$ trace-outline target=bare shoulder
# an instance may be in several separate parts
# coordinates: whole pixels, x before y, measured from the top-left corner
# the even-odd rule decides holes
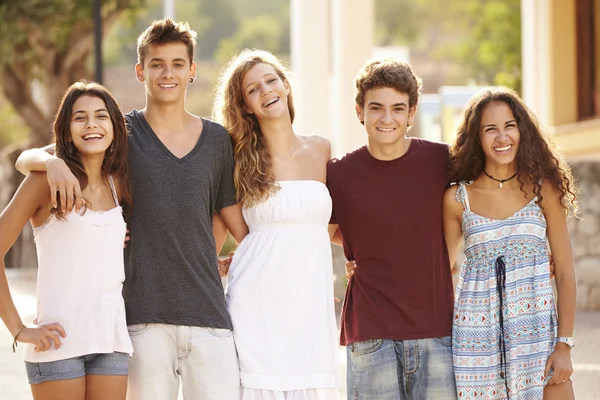
[[[305,145],[310,148],[311,151],[315,151],[327,157],[327,161],[331,158],[331,145],[330,141],[326,137],[318,135],[314,135],[310,136],[300,136],[304,141]]]
[[[33,171],[28,175],[26,176],[15,195],[14,199],[18,199],[17,202],[28,203],[28,207],[33,207],[36,209],[49,204],[50,200],[50,188],[47,180],[47,176],[46,172]]]
[[[22,184],[22,187],[27,188],[30,190],[34,190],[41,194],[46,193],[50,194],[49,185],[47,179],[47,173],[44,171],[32,171],[27,175]]]
[[[463,207],[461,201],[457,198],[457,194],[459,186],[457,185],[453,185],[446,189],[443,199],[443,204],[444,210],[454,213],[458,213],[458,214],[462,213]]]
[[[563,207],[564,200],[561,192],[550,182],[544,181],[541,188],[542,202],[542,206],[546,215],[548,212],[557,211],[566,212],[566,208]]]

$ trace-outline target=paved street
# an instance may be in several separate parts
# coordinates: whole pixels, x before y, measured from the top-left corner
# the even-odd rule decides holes
[[[573,380],[577,400],[600,400],[600,312],[581,312],[577,314],[575,337],[577,344],[573,351],[574,371]],[[17,347],[17,353],[13,354],[11,349],[12,337],[3,325],[0,328],[0,400],[20,400],[31,399],[30,391],[25,373],[25,369],[22,360],[22,347]],[[8,270],[7,274],[12,288],[13,297],[25,323],[30,323],[33,319],[35,312],[35,270]],[[340,348],[340,383],[345,386],[345,352]],[[342,398],[345,398],[345,390],[343,387],[340,391]]]

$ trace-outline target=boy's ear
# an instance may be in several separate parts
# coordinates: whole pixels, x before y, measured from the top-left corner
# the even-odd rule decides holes
[[[135,66],[136,79],[140,82],[144,82],[143,69],[142,65],[139,63],[138,62]]]
[[[358,104],[356,104],[355,107],[356,113],[360,123],[364,125],[364,108]]]
[[[409,111],[408,126],[409,126],[413,125],[417,109],[417,106],[412,106]]]

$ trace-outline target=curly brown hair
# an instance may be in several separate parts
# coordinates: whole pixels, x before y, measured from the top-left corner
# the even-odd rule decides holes
[[[215,91],[213,111],[213,118],[224,126],[228,131],[233,141],[235,161],[234,178],[238,199],[243,205],[249,207],[262,201],[278,190],[272,170],[271,157],[269,153],[266,141],[262,133],[256,116],[245,111],[244,93],[242,83],[244,77],[256,64],[266,64],[271,66],[283,82],[289,83],[285,69],[279,60],[272,54],[266,51],[245,49],[224,68]],[[291,120],[293,123],[295,113],[291,88],[287,100]]]
[[[576,212],[577,189],[569,166],[557,151],[547,135],[542,132],[536,118],[515,91],[502,87],[486,88],[471,98],[464,111],[462,119],[459,125],[456,138],[450,152],[450,172],[451,182],[472,181],[479,177],[483,172],[485,167],[485,157],[481,144],[480,136],[482,115],[485,108],[490,104],[496,102],[502,102],[509,106],[517,123],[520,134],[519,148],[516,157],[517,170],[521,190],[525,193],[525,185],[532,185],[537,204],[542,207],[543,196],[541,192],[543,181],[551,183],[553,187],[561,193],[561,204],[567,211]]]
[[[422,79],[414,74],[410,66],[406,63],[398,61],[392,58],[370,59],[359,72],[355,79],[355,83],[357,91],[355,102],[360,107],[364,107],[365,97],[367,91],[372,89],[385,88],[392,88],[402,93],[406,93],[409,97],[409,108],[415,107],[418,103],[419,95],[422,89]]]
[[[71,136],[70,123],[75,101],[84,95],[101,99],[105,104],[113,126],[114,137],[110,149],[105,152],[101,172],[104,179],[110,175],[117,177],[121,194],[121,201],[126,210],[131,206],[132,195],[129,177],[128,154],[128,133],[124,116],[117,102],[108,90],[103,86],[94,82],[79,81],[71,85],[64,94],[58,109],[53,126],[53,132],[54,154],[63,160],[78,180],[82,190],[86,188],[88,181],[88,177],[78,151],[71,142]],[[65,219],[60,202],[60,198],[57,198],[57,208],[51,211],[60,219]]]

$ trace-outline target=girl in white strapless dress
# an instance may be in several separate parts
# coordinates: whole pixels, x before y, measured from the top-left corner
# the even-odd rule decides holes
[[[229,131],[233,139],[236,159],[235,179],[244,217],[250,232],[239,245],[230,267],[227,294],[227,301],[234,329],[234,336],[239,356],[242,389],[241,398],[245,400],[322,400],[337,399],[337,381],[338,349],[334,305],[332,259],[328,227],[332,204],[325,182],[326,166],[331,154],[329,141],[319,136],[305,137],[295,135],[292,129],[293,109],[289,84],[279,61],[269,53],[261,51],[243,51],[227,68],[221,79],[215,108],[216,116]]]

